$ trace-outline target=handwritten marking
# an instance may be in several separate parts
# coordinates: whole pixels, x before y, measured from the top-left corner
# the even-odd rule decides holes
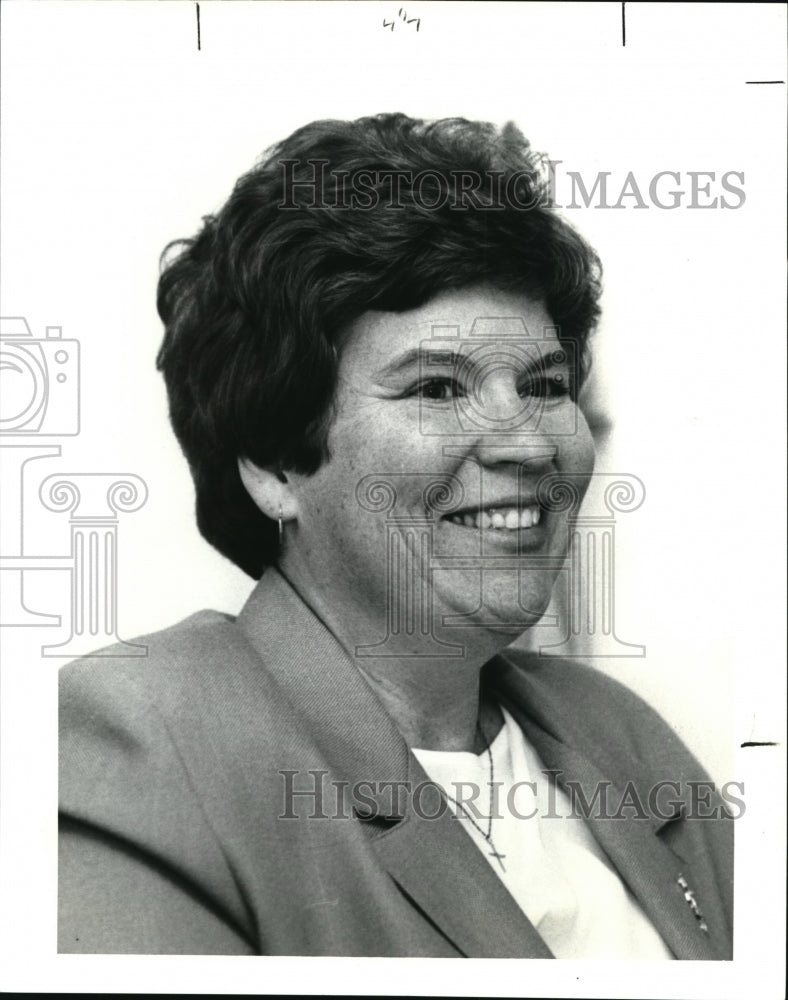
[[[777,746],[778,744],[773,741],[747,741],[740,744],[741,748],[757,747],[762,746]]]
[[[622,2],[621,6],[622,26],[622,46],[625,47],[626,45],[626,31],[625,12],[626,2]]]
[[[197,31],[197,46],[199,52],[201,49],[201,39],[200,16],[200,7],[199,3],[196,3],[196,9]]]
[[[751,81],[745,81],[745,83],[749,85],[778,84],[783,84],[786,82],[782,80],[755,80]]]
[[[408,18],[407,12],[403,8],[399,8],[398,15],[399,19],[405,22],[405,24],[410,25],[415,23],[417,32],[420,30],[420,18]],[[384,17],[383,22],[383,27],[386,28],[393,32],[396,22],[395,18],[388,22]]]

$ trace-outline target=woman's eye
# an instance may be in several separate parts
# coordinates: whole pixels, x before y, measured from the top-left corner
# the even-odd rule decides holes
[[[549,376],[544,376],[527,382],[520,392],[521,397],[528,398],[558,399],[571,395],[571,381],[565,374],[557,373]]]
[[[416,387],[415,394],[422,398],[437,401],[445,400],[463,395],[462,389],[455,380],[446,378],[434,378],[421,383]]]

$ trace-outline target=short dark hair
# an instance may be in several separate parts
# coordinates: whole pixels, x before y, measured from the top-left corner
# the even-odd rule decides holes
[[[206,218],[197,236],[171,244],[163,253],[157,305],[166,333],[156,361],[166,380],[172,425],[190,465],[195,484],[198,526],[205,539],[255,579],[277,558],[277,528],[254,504],[240,480],[237,459],[311,475],[326,458],[342,328],[368,310],[403,311],[417,308],[442,291],[484,282],[505,290],[524,292],[544,303],[561,337],[580,346],[580,382],[587,367],[587,337],[598,320],[601,270],[596,253],[551,206],[545,160],[511,122],[503,127],[456,118],[428,122],[401,114],[382,114],[353,121],[329,120],[310,123],[267,152],[258,164],[239,179],[222,210]],[[476,192],[469,176],[486,180]],[[398,191],[392,197],[392,179],[396,173]]]

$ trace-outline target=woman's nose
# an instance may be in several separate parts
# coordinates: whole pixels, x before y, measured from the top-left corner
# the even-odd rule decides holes
[[[519,389],[515,378],[503,376],[498,378],[490,377],[477,387],[464,401],[476,418],[475,422],[482,432],[494,435],[511,434],[535,439],[561,433],[569,415],[568,411],[571,407],[560,406],[538,391]]]
[[[544,436],[513,434],[480,437],[476,442],[474,450],[475,458],[481,465],[490,469],[512,466],[522,467],[524,473],[534,477],[556,471],[560,463],[560,447]]]
[[[531,471],[554,469],[561,445],[572,435],[572,417],[575,412],[574,404],[557,406],[543,396],[522,394],[513,381],[489,379],[471,403],[476,405],[475,423],[478,433],[476,448],[479,459],[485,464],[498,464],[504,462],[527,462]]]

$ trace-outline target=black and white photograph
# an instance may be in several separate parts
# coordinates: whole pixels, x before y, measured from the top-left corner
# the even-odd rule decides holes
[[[0,344],[0,639],[1,645],[0,988],[14,992],[633,997],[780,997],[785,965],[785,6],[772,4],[287,2],[15,0],[2,9],[2,286]]]

